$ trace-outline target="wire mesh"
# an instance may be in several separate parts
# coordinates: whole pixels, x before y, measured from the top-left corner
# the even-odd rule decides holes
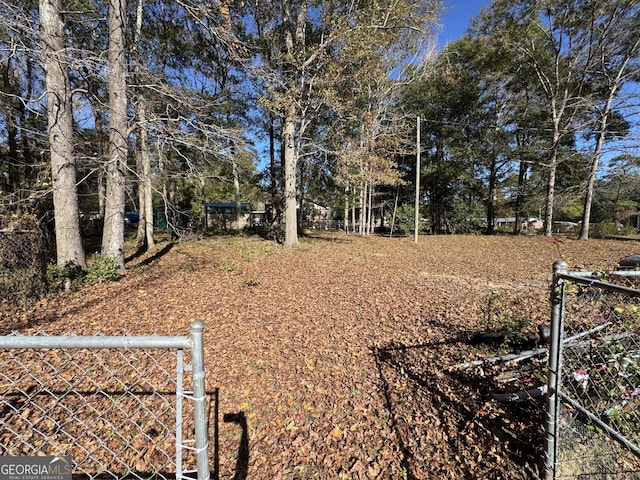
[[[194,404],[187,400],[190,392],[183,392],[178,380],[191,383],[190,365],[182,365],[183,351],[179,349],[48,348],[34,349],[0,349],[0,455],[25,456],[37,455],[70,456],[75,466],[74,478],[178,478],[182,476],[182,465],[196,466],[196,451],[193,442],[182,438],[195,439]]]
[[[560,404],[555,422],[557,428],[555,479],[640,479],[640,293],[633,284],[639,281],[637,276],[618,277],[614,275],[598,280],[580,276],[565,275],[562,285],[564,331],[562,337]]]
[[[5,301],[9,303],[26,304],[44,294],[47,288],[46,281],[46,239],[40,231],[8,231],[0,230],[0,302]]]

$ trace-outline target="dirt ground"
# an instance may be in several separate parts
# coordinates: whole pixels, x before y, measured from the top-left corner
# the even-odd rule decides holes
[[[510,373],[500,368],[451,368],[458,364],[524,347],[540,324],[547,324],[550,316],[549,293],[553,261],[564,259],[572,269],[609,270],[623,257],[640,253],[639,241],[603,240],[552,242],[542,237],[424,236],[415,244],[412,239],[326,234],[302,238],[300,248],[288,250],[257,237],[211,238],[175,244],[161,243],[155,251],[128,260],[126,275],[119,281],[52,295],[18,316],[5,314],[0,319],[3,331],[91,334],[186,335],[193,320],[204,320],[207,386],[220,415],[209,418],[219,446],[217,466],[220,479],[525,479],[538,477],[543,450],[544,399],[500,404],[491,394],[540,385],[545,377],[543,361],[533,362],[528,374],[506,384],[497,379]],[[479,332],[515,332],[517,342],[472,342]]]

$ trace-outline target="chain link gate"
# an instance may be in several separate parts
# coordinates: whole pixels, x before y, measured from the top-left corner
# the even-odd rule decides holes
[[[582,479],[640,479],[640,291],[635,287],[640,280],[640,271],[620,271],[607,274],[600,272],[569,272],[565,261],[554,264],[554,280],[552,292],[552,320],[549,358],[545,472],[545,480],[577,478]]]
[[[203,339],[204,322],[196,321],[191,324],[189,336],[49,336],[42,334],[31,336],[12,335],[0,337],[0,455],[21,456],[70,456],[74,466],[74,478],[131,478],[144,479],[195,478],[202,480],[210,478]],[[191,363],[187,364],[184,357],[185,349],[191,352]],[[191,376],[192,390],[186,391],[183,386]]]

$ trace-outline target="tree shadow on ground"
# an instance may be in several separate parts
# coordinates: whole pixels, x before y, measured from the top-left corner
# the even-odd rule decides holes
[[[445,477],[489,479],[494,478],[527,479],[539,477],[543,457],[544,435],[544,401],[532,399],[517,403],[500,404],[492,399],[493,378],[472,370],[456,371],[449,368],[457,362],[456,358],[465,358],[466,338],[453,338],[445,341],[416,345],[394,344],[378,348],[374,352],[383,397],[402,455],[401,465],[408,479],[436,478]]]
[[[127,265],[130,267],[140,267],[149,265],[169,253],[176,243],[170,242],[158,250],[148,257],[141,261],[133,265]],[[125,259],[125,264],[128,264],[141,257],[147,252],[146,246],[140,246],[136,251]]]
[[[309,240],[331,243],[349,243],[353,241],[352,235],[348,235],[343,232],[339,231],[319,231],[306,231],[299,234],[299,237]]]

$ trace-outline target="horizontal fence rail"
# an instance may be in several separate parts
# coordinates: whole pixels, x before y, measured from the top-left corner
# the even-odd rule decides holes
[[[191,349],[191,343],[188,337],[174,336],[104,336],[100,335],[92,336],[50,336],[46,335],[30,336],[18,336],[14,335],[0,337],[0,349],[116,349],[120,348],[125,349]]]
[[[565,261],[554,264],[554,281],[552,289],[552,320],[549,359],[545,479],[640,479],[640,291],[637,287],[640,283],[640,271],[600,272],[569,272]]]
[[[201,321],[191,323],[190,336],[76,336],[72,335],[52,336],[40,333],[34,336],[11,335],[0,337],[0,455],[23,456],[43,455],[71,457],[74,468],[74,478],[196,478],[200,480],[209,479],[208,442],[204,361],[202,336],[204,326]],[[182,387],[191,377],[191,389],[187,391]],[[191,363],[185,362],[185,350],[190,353]]]

